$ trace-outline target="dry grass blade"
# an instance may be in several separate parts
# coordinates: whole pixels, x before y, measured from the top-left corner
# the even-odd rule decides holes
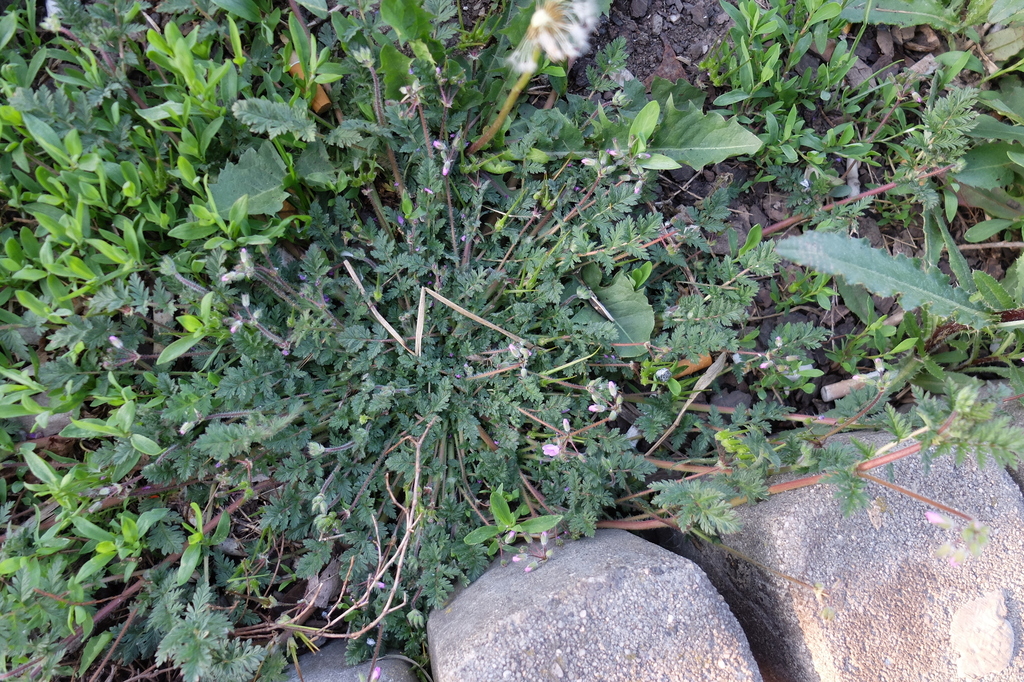
[[[417,324],[416,355],[420,355],[422,333],[425,315],[425,301],[424,294],[428,294],[443,304],[462,315],[486,327],[503,334],[517,343],[527,346],[533,346],[519,336],[507,331],[460,306],[429,288],[424,287],[421,291],[421,296]]]
[[[422,348],[422,341],[425,323],[426,301],[426,289],[421,287],[418,309],[415,337],[415,356],[421,356]]]
[[[727,354],[723,352],[700,378],[695,385],[693,391],[688,399],[680,410],[675,420],[652,447],[648,451],[645,456],[649,457],[654,452],[662,445],[680,424],[685,413],[700,392],[707,388],[722,371],[725,367]]]
[[[396,329],[391,326],[379,312],[374,304],[370,300],[354,269],[348,260],[344,260],[343,263],[353,281],[356,285],[363,297],[371,313],[375,318],[402,347],[411,354],[418,355],[418,352],[414,353],[405,343],[403,338]]]

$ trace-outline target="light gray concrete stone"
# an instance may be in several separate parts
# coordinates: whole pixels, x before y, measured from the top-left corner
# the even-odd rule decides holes
[[[494,565],[472,585],[457,592],[447,607],[431,613],[428,622],[428,640],[435,682],[575,681],[588,682],[722,682],[762,680],[737,622],[701,571],[691,562],[621,530],[601,530],[595,537],[567,543],[544,565],[527,575],[518,564]]]
[[[410,664],[400,659],[383,657],[374,666],[369,662],[354,666],[346,666],[345,662],[346,642],[342,640],[335,640],[322,646],[319,652],[304,654],[298,658],[303,682],[369,682],[374,667],[379,667],[381,672],[377,680],[381,682],[418,682]],[[290,681],[296,681],[300,679],[293,665],[288,667],[287,672]]]
[[[707,544],[684,553],[697,561],[730,604],[743,626],[768,682],[946,682],[984,675],[985,682],[1019,682],[1024,680],[1024,655],[1019,647],[1024,599],[1024,505],[1018,486],[997,466],[979,471],[973,461],[955,468],[950,457],[934,461],[927,477],[917,455],[894,464],[894,482],[973,516],[990,528],[990,542],[981,555],[954,566],[934,554],[942,544],[958,542],[961,524],[949,531],[928,523],[924,515],[931,507],[885,487],[869,484],[872,508],[845,519],[829,485],[821,485],[783,493],[755,506],[740,508],[744,531],[725,537],[725,544],[757,562],[809,584],[820,584],[828,594],[818,599],[812,591]],[[879,447],[889,441],[885,433],[858,436]],[[883,469],[871,473],[886,479]]]

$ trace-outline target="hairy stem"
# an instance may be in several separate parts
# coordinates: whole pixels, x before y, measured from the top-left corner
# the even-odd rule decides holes
[[[483,133],[479,139],[470,147],[467,153],[473,155],[490,142],[501,127],[519,96],[536,71],[523,72],[513,86],[504,104],[492,123]],[[535,62],[539,57],[539,48],[532,58]]]

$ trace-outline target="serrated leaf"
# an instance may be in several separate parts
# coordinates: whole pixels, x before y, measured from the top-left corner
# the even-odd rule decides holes
[[[601,276],[599,266],[592,264],[586,267],[581,274],[600,304],[611,317],[619,332],[618,338],[611,344],[620,357],[634,357],[646,353],[645,344],[650,341],[655,322],[654,311],[643,292],[635,290],[629,277],[621,272],[616,275],[609,286],[605,287],[598,286]],[[589,307],[581,313],[594,319],[606,319]]]
[[[776,253],[793,262],[827,274],[843,276],[849,284],[860,284],[879,296],[900,296],[902,306],[908,310],[928,305],[932,313],[944,317],[955,317],[963,323],[980,329],[990,324],[985,309],[971,301],[966,291],[952,287],[946,276],[936,269],[924,272],[913,262],[901,254],[895,257],[871,247],[864,241],[837,234],[812,232],[777,242]]]
[[[866,5],[871,1],[871,12],[867,19],[869,24],[887,24],[907,27],[926,24],[938,29],[953,31],[961,27],[957,14],[947,6],[949,0],[850,0],[839,15],[848,21],[859,23],[864,21]]]
[[[990,307],[996,310],[1004,310],[1011,309],[1016,307],[1014,300],[998,281],[990,275],[980,270],[973,271],[973,278],[978,289]]]
[[[732,156],[756,152],[762,145],[761,140],[734,120],[726,121],[720,114],[695,111],[681,111],[675,108],[672,97],[668,97],[665,108],[664,120],[651,139],[646,152],[662,154],[677,162],[686,164],[696,169],[720,162]]]
[[[347,147],[358,143],[363,139],[358,131],[349,128],[339,127],[328,133],[324,140],[326,144],[341,147]]]
[[[249,198],[249,206],[248,211],[250,215],[273,215],[278,213],[289,195],[284,190],[282,185],[286,172],[286,167],[271,142],[265,141],[258,150],[249,147],[242,155],[237,164],[227,163],[217,182],[210,185],[210,193],[216,204],[218,213],[223,217],[227,217],[231,207],[240,197],[247,194]]]
[[[272,139],[290,132],[299,139],[309,142],[314,141],[316,134],[316,128],[314,123],[309,117],[306,104],[303,100],[292,105],[282,102],[276,102],[261,97],[236,101],[232,106],[232,111],[236,117],[253,132],[259,134],[267,134]]]

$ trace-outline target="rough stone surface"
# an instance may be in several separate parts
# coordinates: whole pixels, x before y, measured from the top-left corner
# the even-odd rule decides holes
[[[484,682],[565,680],[613,682],[643,680],[647,682],[721,682],[761,680],[738,623],[700,570],[693,563],[621,530],[602,530],[593,538],[567,543],[544,565],[529,575],[515,564],[504,567],[496,564],[468,588],[458,591],[446,608],[432,612],[428,621],[428,640],[435,682]]]
[[[346,641],[333,641],[323,646],[319,652],[305,654],[299,657],[303,682],[365,682],[370,679],[373,669],[370,662],[354,666],[345,666]],[[378,682],[417,682],[417,678],[410,665],[401,659],[382,657],[375,665],[382,670]],[[300,679],[293,666],[289,666],[287,672],[289,681],[296,681]]]
[[[1002,671],[1009,666],[1013,656],[1015,637],[1012,627],[1006,619],[1007,611],[1004,597],[1001,591],[993,591],[964,605],[954,614],[950,629],[950,640],[960,656],[958,663],[958,673],[961,677],[982,676]]]
[[[955,468],[950,457],[934,461],[927,477],[916,455],[894,464],[894,482],[972,515],[990,528],[990,542],[981,556],[954,566],[934,554],[945,543],[957,544],[962,523],[947,531],[926,521],[924,512],[932,508],[890,489],[869,483],[872,506],[866,511],[845,519],[830,487],[823,485],[786,492],[758,505],[741,509],[744,531],[725,538],[725,544],[757,562],[811,585],[820,584],[828,594],[817,599],[813,591],[708,545],[684,552],[703,567],[742,623],[766,680],[793,682],[948,682],[983,673],[985,682],[1024,681],[1024,652],[1014,648],[1013,635],[1020,641],[1021,610],[1024,599],[1024,503],[1017,485],[997,466],[980,471],[972,461]],[[885,433],[858,436],[878,447],[889,441]],[[872,473],[885,479],[884,470]]]

